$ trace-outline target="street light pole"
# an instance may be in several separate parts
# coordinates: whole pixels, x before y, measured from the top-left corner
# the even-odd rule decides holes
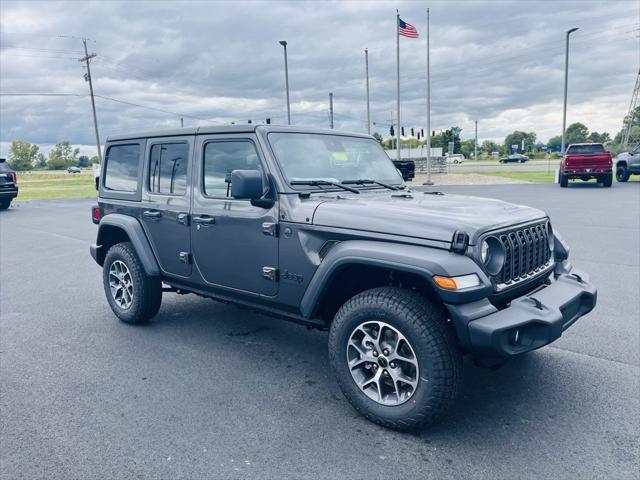
[[[369,84],[369,79],[368,56],[368,49],[365,49],[365,64],[366,86],[366,92],[367,114],[367,132],[370,136],[371,132],[370,108]]]
[[[566,32],[565,60],[565,68],[564,91],[563,116],[562,130],[561,151],[561,155],[564,154],[565,148],[565,135],[566,123],[567,101],[568,79],[568,73],[569,51],[569,40],[570,34],[578,30],[578,27],[574,27]]]
[[[287,41],[281,41],[278,43],[284,47],[284,51],[285,73],[286,95],[287,109],[287,124],[291,126],[290,103],[289,87],[288,70],[287,47]]]

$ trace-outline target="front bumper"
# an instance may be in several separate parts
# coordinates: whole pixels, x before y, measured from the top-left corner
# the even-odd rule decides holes
[[[468,322],[468,336],[471,353],[478,357],[509,357],[539,348],[554,341],[577,320],[595,307],[597,298],[597,290],[589,281],[585,273],[573,269],[572,273],[560,274],[553,283],[512,301],[509,307]]]

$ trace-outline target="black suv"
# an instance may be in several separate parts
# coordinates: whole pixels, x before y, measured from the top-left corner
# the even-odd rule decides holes
[[[9,208],[12,201],[18,194],[17,176],[15,172],[8,164],[4,158],[0,158],[0,210],[5,210]]]
[[[368,135],[287,127],[249,125],[175,130],[110,137],[106,144],[97,205],[91,213],[99,228],[90,254],[103,269],[104,293],[115,315],[126,323],[145,323],[159,311],[163,292],[194,293],[247,307],[277,317],[329,331],[329,358],[342,391],[355,408],[367,418],[385,426],[404,429],[433,422],[453,403],[462,377],[462,356],[467,353],[486,366],[493,366],[554,341],[579,318],[594,309],[597,291],[584,273],[574,270],[568,260],[569,250],[542,211],[495,200],[409,190],[379,143]]]

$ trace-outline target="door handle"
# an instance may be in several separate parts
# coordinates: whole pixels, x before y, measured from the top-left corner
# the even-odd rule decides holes
[[[147,210],[143,212],[143,216],[148,219],[155,220],[160,219],[162,215],[163,214],[159,211],[155,210]]]
[[[214,217],[203,215],[205,216],[199,216],[193,217],[193,223],[195,223],[201,225],[210,225],[215,224],[215,219]]]

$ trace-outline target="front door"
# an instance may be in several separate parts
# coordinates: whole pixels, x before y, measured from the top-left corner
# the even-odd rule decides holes
[[[191,158],[194,140],[193,136],[153,139],[147,142],[146,152],[145,179],[141,216],[142,222],[162,270],[166,273],[188,278],[192,272],[189,223],[190,193],[187,180],[189,178]]]
[[[277,202],[273,208],[263,208],[251,205],[250,200],[231,198],[231,171],[236,170],[260,170],[264,175],[266,171],[262,160],[259,146],[253,134],[236,135],[207,135],[199,136],[196,143],[199,157],[194,164],[198,170],[193,176],[194,181],[192,213],[192,248],[195,265],[207,284],[269,296],[275,295],[278,290],[278,273]]]

